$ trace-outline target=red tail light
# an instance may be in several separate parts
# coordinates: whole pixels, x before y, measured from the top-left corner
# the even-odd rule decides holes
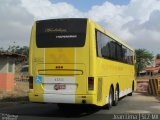
[[[88,77],[88,90],[94,90],[94,77]]]
[[[29,76],[29,89],[33,89],[33,77],[31,76]]]

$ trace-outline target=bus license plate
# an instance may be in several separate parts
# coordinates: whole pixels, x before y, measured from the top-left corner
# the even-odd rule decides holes
[[[54,85],[54,88],[55,90],[66,89],[66,84],[60,83],[58,83]]]

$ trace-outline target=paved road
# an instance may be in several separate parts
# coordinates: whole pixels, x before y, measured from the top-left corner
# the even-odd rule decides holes
[[[70,109],[70,107],[67,111],[63,111],[59,110],[56,104],[39,104],[35,103],[23,104],[14,104],[0,108],[0,113],[4,115],[2,116],[6,116],[3,114],[14,115],[18,115],[18,120],[26,120],[30,119],[35,120],[44,120],[42,119],[49,120],[59,120],[57,119],[64,120],[69,119],[92,120],[99,120],[103,119],[105,120],[107,119],[109,114],[112,114],[112,115],[109,116],[112,118],[114,117],[113,114],[119,114],[126,113],[159,113],[160,115],[160,101],[154,97],[148,96],[143,95],[139,93],[134,93],[134,95],[125,97],[119,101],[119,102],[118,106],[114,107],[113,107],[109,110],[104,109],[92,106],[84,107],[78,107],[78,109]]]

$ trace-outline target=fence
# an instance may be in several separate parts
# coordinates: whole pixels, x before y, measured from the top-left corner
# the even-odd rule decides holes
[[[29,80],[28,82],[29,77],[27,76],[16,76],[15,79],[15,91],[20,92],[26,92],[26,94],[29,90]]]
[[[160,95],[160,77],[156,77],[156,78],[149,79],[148,88],[148,94],[151,95]]]
[[[137,82],[137,90],[135,91],[140,92],[147,93],[148,91],[148,84],[149,80],[140,80],[138,81]]]

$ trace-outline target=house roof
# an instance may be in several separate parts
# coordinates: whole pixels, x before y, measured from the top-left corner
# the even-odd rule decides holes
[[[149,71],[157,71],[158,70],[159,72],[160,68],[160,67],[147,67],[145,68],[144,69],[144,70]]]
[[[6,57],[4,56],[13,57],[25,57],[25,55],[21,54],[14,53],[8,52],[1,52],[0,50],[0,57]]]

